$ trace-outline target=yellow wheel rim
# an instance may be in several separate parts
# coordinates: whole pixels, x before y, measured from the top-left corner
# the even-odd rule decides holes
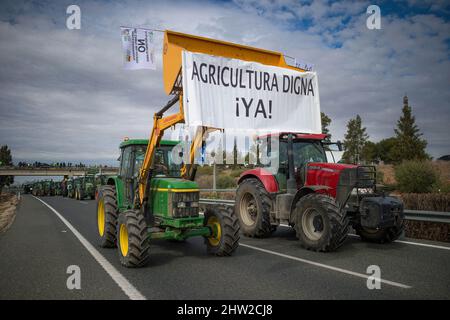
[[[105,227],[105,220],[104,203],[102,199],[98,204],[98,210],[97,214],[98,222],[98,229],[100,236],[102,236],[104,235]]]
[[[211,216],[208,220],[206,225],[210,227],[212,231],[212,235],[208,238],[210,245],[215,246],[219,245],[221,238],[221,226],[219,221],[217,217],[213,216]]]
[[[128,233],[127,228],[125,224],[121,224],[120,227],[119,237],[121,253],[123,257],[127,256],[128,252]]]

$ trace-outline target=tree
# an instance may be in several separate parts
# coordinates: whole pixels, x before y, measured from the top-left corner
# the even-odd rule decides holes
[[[348,163],[358,163],[363,160],[362,153],[364,147],[369,137],[366,132],[366,128],[362,126],[362,119],[358,114],[354,119],[350,119],[347,125],[347,131],[343,144],[344,148],[344,152],[343,157],[344,161]]]
[[[3,145],[0,149],[0,166],[9,166],[13,165],[12,160],[11,152],[7,145]],[[0,176],[0,195],[4,186],[8,186],[14,182],[14,176]]]
[[[396,135],[395,140],[396,138],[395,146],[393,150],[393,159],[396,163],[400,163],[404,160],[424,160],[431,159],[425,150],[428,142],[420,137],[422,136],[418,127],[415,123],[415,118],[412,114],[412,109],[408,102],[408,98],[406,95],[403,99],[403,103],[402,114],[397,123],[397,128],[394,130]]]
[[[326,138],[326,140],[331,140],[331,135],[329,132],[329,125],[331,124],[332,120],[323,112],[321,112],[321,117],[322,133],[325,134],[329,134],[329,138]]]
[[[372,162],[373,161],[378,161],[379,159],[378,148],[378,144],[371,141],[367,141],[363,147],[362,146],[361,158],[365,159],[364,160]]]
[[[377,153],[378,159],[386,163],[391,163],[394,161],[393,158],[393,154],[395,147],[396,142],[396,138],[394,137],[389,137],[391,138],[384,139],[378,142],[377,145]]]

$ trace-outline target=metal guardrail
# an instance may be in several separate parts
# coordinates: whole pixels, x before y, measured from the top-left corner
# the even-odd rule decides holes
[[[405,219],[408,220],[420,221],[440,223],[450,223],[450,212],[425,211],[417,210],[405,210]],[[201,204],[221,204],[233,206],[235,202],[234,200],[212,199],[201,198],[200,201]]]

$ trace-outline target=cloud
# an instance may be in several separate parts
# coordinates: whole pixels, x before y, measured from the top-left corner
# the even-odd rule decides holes
[[[0,143],[10,145],[16,160],[115,163],[118,153],[118,145],[124,136],[147,137],[151,129],[153,113],[169,99],[164,93],[162,83],[162,60],[158,56],[158,71],[122,71],[122,61],[119,26],[126,25],[166,28],[284,52],[289,55],[314,64],[319,75],[322,110],[333,118],[331,129],[334,138],[343,138],[346,122],[357,114],[361,115],[371,137],[375,141],[393,135],[393,129],[400,115],[403,95],[407,93],[419,126],[429,142],[428,151],[434,156],[448,154],[450,149],[448,139],[450,118],[448,85],[450,80],[448,21],[432,12],[411,12],[406,18],[393,14],[382,15],[382,30],[367,30],[366,25],[366,2],[307,2],[283,0],[279,1],[245,1],[223,2],[195,1],[169,1],[78,2],[82,12],[82,30],[66,30],[65,23],[67,2],[3,2],[0,17],[0,89]],[[161,52],[162,34],[156,33],[157,51]]]

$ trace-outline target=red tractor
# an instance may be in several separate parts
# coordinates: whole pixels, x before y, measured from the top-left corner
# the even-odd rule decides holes
[[[279,138],[279,150],[274,150],[279,163],[275,170],[262,165],[255,169],[245,171],[239,178],[235,204],[235,211],[239,218],[244,235],[252,237],[268,237],[282,222],[294,227],[302,247],[315,251],[333,251],[342,245],[347,236],[349,226],[353,227],[363,240],[381,243],[393,241],[401,235],[404,228],[403,220],[404,216],[402,202],[395,198],[377,192],[375,167],[334,163],[328,163],[326,155],[327,143],[325,134],[312,134],[280,133]],[[259,137],[260,146],[259,150],[273,156],[269,141],[275,137],[272,136]]]

